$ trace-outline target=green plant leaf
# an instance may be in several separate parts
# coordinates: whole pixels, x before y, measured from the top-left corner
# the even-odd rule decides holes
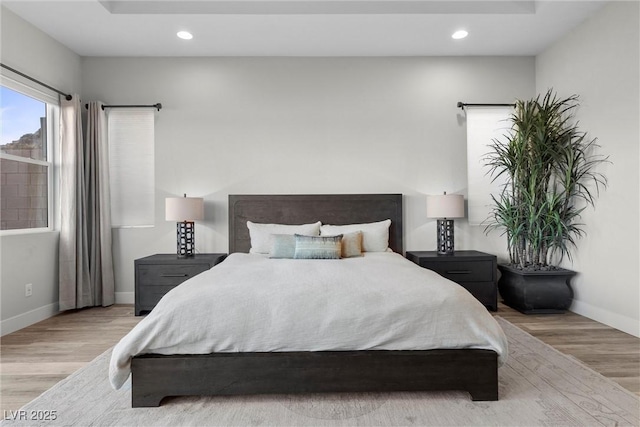
[[[566,257],[571,260],[571,252],[576,246],[576,240],[585,235],[584,226],[579,221],[586,205],[594,206],[599,192],[607,186],[607,179],[598,169],[602,163],[608,162],[608,158],[595,152],[600,148],[595,138],[589,139],[586,133],[580,131],[573,115],[579,104],[577,94],[561,99],[551,89],[543,95],[526,101],[520,100],[516,101],[515,111],[510,117],[511,130],[491,142],[490,149],[483,159],[493,180],[507,179],[499,195],[492,195],[493,207],[484,232],[499,230],[507,237],[507,244],[512,264],[522,267],[531,266],[544,266],[553,261],[559,261]]]

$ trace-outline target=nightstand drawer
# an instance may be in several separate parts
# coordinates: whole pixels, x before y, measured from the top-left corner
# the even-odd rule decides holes
[[[496,279],[497,269],[496,265],[497,261],[496,256],[477,251],[464,251],[457,251],[452,255],[440,255],[434,251],[406,251],[406,258],[424,268],[432,270],[464,287],[481,302],[493,311],[497,310],[497,290]]]
[[[140,288],[140,289],[144,291],[144,295],[152,295],[155,297],[159,296],[161,297],[165,294],[177,286],[173,285],[165,285],[163,286],[144,286]]]
[[[497,295],[497,288],[494,282],[460,282],[459,284],[469,291],[472,295],[482,303],[487,306],[494,307],[496,303]]]
[[[165,294],[177,286],[175,285],[171,285],[169,286],[155,286],[141,287],[138,291],[140,294],[138,302],[139,308],[141,310],[152,310],[155,306]]]
[[[153,309],[159,300],[168,292],[185,281],[211,268],[225,259],[226,254],[220,253],[211,253],[209,254],[197,254],[192,257],[179,258],[174,254],[157,254],[135,260],[135,316],[140,315]]]
[[[419,265],[422,267],[430,269],[451,280],[458,282],[476,282],[489,281],[493,280],[493,263],[484,261],[438,261],[431,259],[421,259]]]
[[[168,286],[173,287],[198,274],[209,269],[210,265],[204,264],[178,265],[158,265],[139,265],[137,273],[139,282],[139,286],[146,287],[163,287]]]

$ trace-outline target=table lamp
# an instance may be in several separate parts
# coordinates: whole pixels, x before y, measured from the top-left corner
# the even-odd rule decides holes
[[[443,255],[452,255],[454,252],[454,222],[452,218],[460,218],[464,217],[464,197],[461,195],[447,195],[445,191],[443,195],[427,195],[427,218],[437,218],[437,253]]]
[[[165,217],[167,221],[177,221],[177,254],[179,258],[190,257],[194,256],[195,252],[195,220],[202,220],[204,217],[204,209],[203,198],[187,197],[185,193],[183,197],[166,198],[165,203]]]

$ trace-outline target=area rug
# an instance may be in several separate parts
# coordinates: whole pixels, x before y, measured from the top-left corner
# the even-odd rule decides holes
[[[509,360],[499,371],[500,383],[499,392],[500,400],[495,402],[472,402],[467,393],[457,392],[328,394],[225,397],[188,397],[166,398],[160,408],[131,408],[130,387],[115,391],[110,387],[107,376],[110,351],[105,353],[16,412],[5,413],[2,425],[147,426],[458,426],[466,425],[475,426],[636,426],[640,424],[640,401],[638,397],[574,359],[559,352],[501,318],[497,318],[509,340]]]

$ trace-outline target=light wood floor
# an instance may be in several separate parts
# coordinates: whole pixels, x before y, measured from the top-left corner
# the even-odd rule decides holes
[[[66,312],[0,338],[0,410],[5,411],[18,409],[114,345],[143,318],[135,317],[133,305],[115,305],[107,308],[100,307]]]
[[[570,355],[574,357],[601,374],[615,381],[628,390],[640,396],[640,339],[582,316],[569,312],[559,315],[524,315],[517,311],[500,303],[499,310],[496,314],[565,354]]]
[[[112,346],[142,318],[133,316],[133,305],[117,305],[106,308],[94,308],[64,313],[1,338],[0,357],[0,411],[16,410],[73,372],[89,362]],[[629,390],[640,395],[640,339],[575,314],[526,316],[501,304],[496,314],[502,317],[564,353],[574,356],[595,370],[617,382]]]

